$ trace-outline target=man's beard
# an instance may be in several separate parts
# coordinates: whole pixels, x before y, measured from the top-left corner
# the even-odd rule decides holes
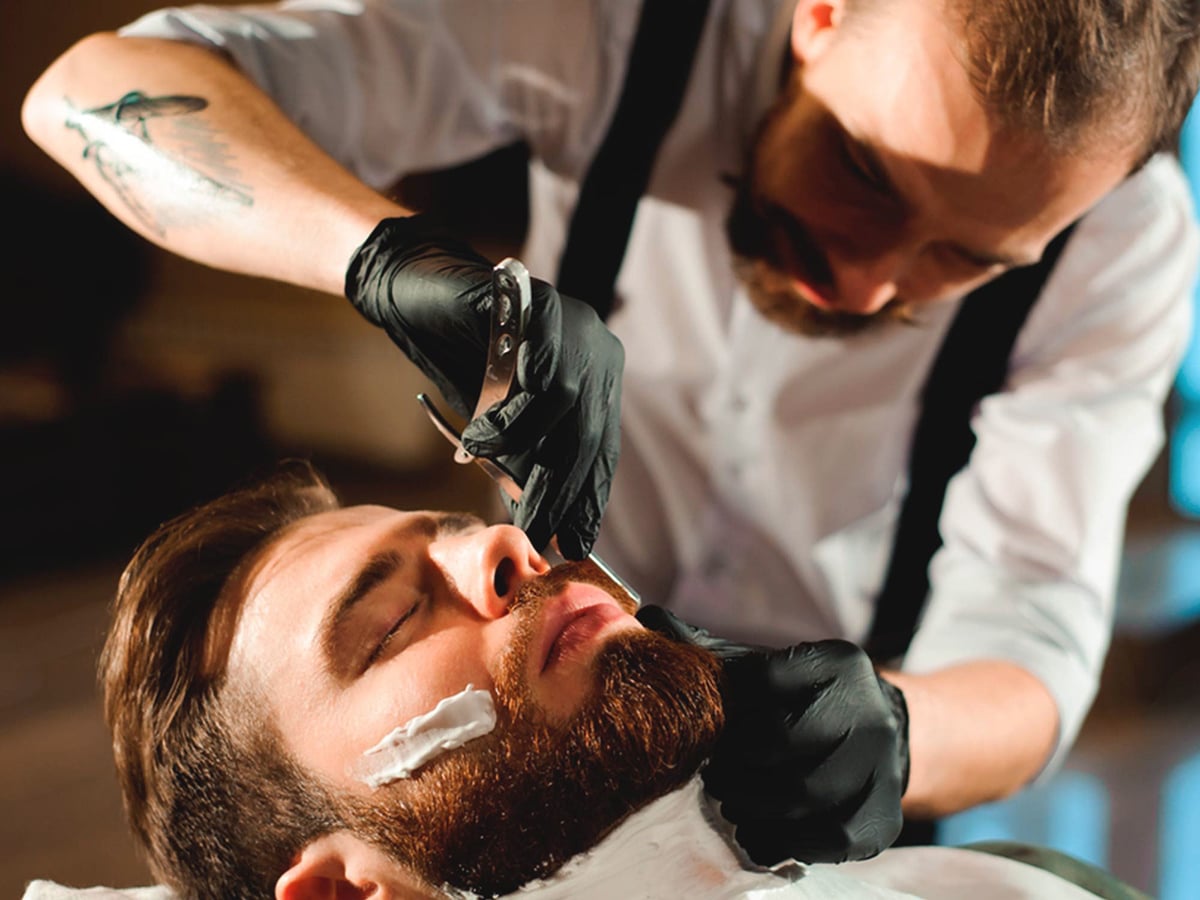
[[[793,69],[784,91],[759,124],[743,165],[743,176],[726,178],[735,191],[733,203],[726,219],[726,236],[734,258],[734,269],[754,305],[764,317],[787,331],[813,337],[842,337],[865,332],[893,322],[912,323],[911,307],[899,299],[890,301],[880,310],[870,315],[818,308],[794,287],[776,241],[781,239],[799,260],[814,283],[826,287],[833,286],[833,274],[824,256],[801,223],[784,209],[764,196],[758,184],[757,174],[759,161],[773,129],[791,105],[799,101],[803,88],[799,71]]]
[[[595,659],[593,690],[583,706],[563,724],[551,724],[531,696],[525,668],[541,607],[566,581],[589,582],[612,591],[612,584],[592,565],[570,563],[523,587],[510,613],[521,616],[495,686],[498,722],[496,731],[432,762],[407,782],[393,785],[368,800],[348,798],[344,817],[354,830],[432,884],[489,896],[510,892],[532,880],[549,876],[571,857],[594,846],[629,814],[689,781],[708,755],[723,724],[719,663],[707,652],[648,631],[626,631],[611,638]]]

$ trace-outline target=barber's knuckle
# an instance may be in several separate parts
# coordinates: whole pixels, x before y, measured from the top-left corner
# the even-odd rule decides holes
[[[600,317],[597,312],[590,304],[577,300],[572,300],[572,306],[574,315],[583,328],[593,330],[597,329],[606,330],[603,321]]]
[[[606,351],[605,355],[610,359],[618,366],[623,366],[625,359],[625,349],[623,344],[617,336],[605,328],[603,339]]]
[[[596,451],[602,441],[605,423],[603,418],[590,416],[584,418],[580,425],[580,446],[588,448],[592,457],[586,461],[590,464],[594,461]]]
[[[573,407],[580,393],[582,379],[580,373],[575,367],[567,366],[560,366],[544,395],[550,409],[564,410]]]

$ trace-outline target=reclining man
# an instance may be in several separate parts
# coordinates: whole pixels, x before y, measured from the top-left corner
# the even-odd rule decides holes
[[[128,817],[158,879],[186,898],[382,898],[495,896],[529,885],[546,897],[682,896],[719,897],[898,897],[977,877],[977,896],[1093,897],[1044,870],[990,854],[938,847],[891,849],[870,861],[834,865],[755,867],[740,851],[697,776],[723,732],[722,664],[712,651],[644,628],[611,582],[586,562],[551,567],[519,529],[456,513],[404,512],[378,506],[342,507],[318,471],[299,463],[167,522],[139,548],[121,579],[101,664],[106,710]],[[791,652],[837,652],[842,642],[824,642]],[[742,648],[742,658],[777,652]],[[638,615],[665,615],[649,606]]]

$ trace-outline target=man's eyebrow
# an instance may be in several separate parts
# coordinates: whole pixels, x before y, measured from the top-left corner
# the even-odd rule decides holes
[[[337,649],[340,645],[339,636],[354,608],[376,588],[394,575],[404,564],[404,557],[393,548],[372,555],[350,580],[333,601],[322,620],[319,633],[324,658],[333,665],[337,660]]]
[[[468,531],[487,527],[487,523],[475,513],[452,511],[441,511],[432,514],[432,520],[436,536],[452,535]]]
[[[873,145],[854,136],[839,122],[836,126],[841,133],[843,144],[848,155],[857,160],[875,182],[881,192],[906,205],[908,201],[890,177],[877,150]],[[967,259],[984,266],[1003,266],[1007,268],[1015,268],[1035,264],[1041,257],[999,253],[975,249],[956,243],[951,245],[955,251]]]
[[[907,205],[907,199],[891,178],[876,148],[869,143],[855,136],[838,121],[836,127],[840,133],[843,146],[848,156],[859,165],[864,168],[881,192]]]

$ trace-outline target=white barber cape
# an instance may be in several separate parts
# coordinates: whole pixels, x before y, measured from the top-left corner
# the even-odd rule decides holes
[[[871,860],[840,865],[788,866],[776,872],[747,868],[724,834],[728,828],[709,807],[698,775],[686,786],[658,800],[628,818],[592,850],[567,862],[553,878],[530,884],[507,897],[513,900],[708,900],[899,900],[910,898],[932,900],[1095,900],[1095,895],[1041,869],[988,853],[943,847],[910,847],[888,850]],[[120,890],[101,888],[78,890],[43,880],[31,883],[22,900],[175,900],[169,890],[159,887]],[[453,894],[454,900],[467,900],[470,895]]]
[[[644,597],[722,635],[776,645],[835,636],[860,641],[867,633],[905,488],[907,455],[925,376],[958,306],[954,300],[920,312],[920,325],[847,339],[811,339],[784,334],[757,315],[732,273],[722,222],[732,195],[719,176],[739,171],[745,147],[774,90],[790,19],[787,0],[714,0],[679,118],[668,133],[634,225],[610,324],[626,348],[621,459],[597,549]],[[971,463],[950,483],[939,528],[945,543],[931,565],[932,596],[903,668],[917,673],[980,658],[1008,660],[1032,672],[1051,690],[1060,711],[1059,761],[1072,741],[1093,697],[1109,637],[1127,500],[1162,446],[1161,412],[1191,327],[1190,290],[1200,246],[1186,183],[1176,161],[1161,156],[1123,183],[1080,222],[1017,340],[1006,390],[981,403],[972,421],[978,440]],[[277,6],[184,8],[149,14],[124,33],[184,39],[221,47],[327,150],[372,185],[387,187],[405,173],[457,164],[522,138],[534,153],[531,232],[523,257],[533,274],[553,281],[577,185],[602,140],[620,91],[640,4],[634,0],[302,0]]]

